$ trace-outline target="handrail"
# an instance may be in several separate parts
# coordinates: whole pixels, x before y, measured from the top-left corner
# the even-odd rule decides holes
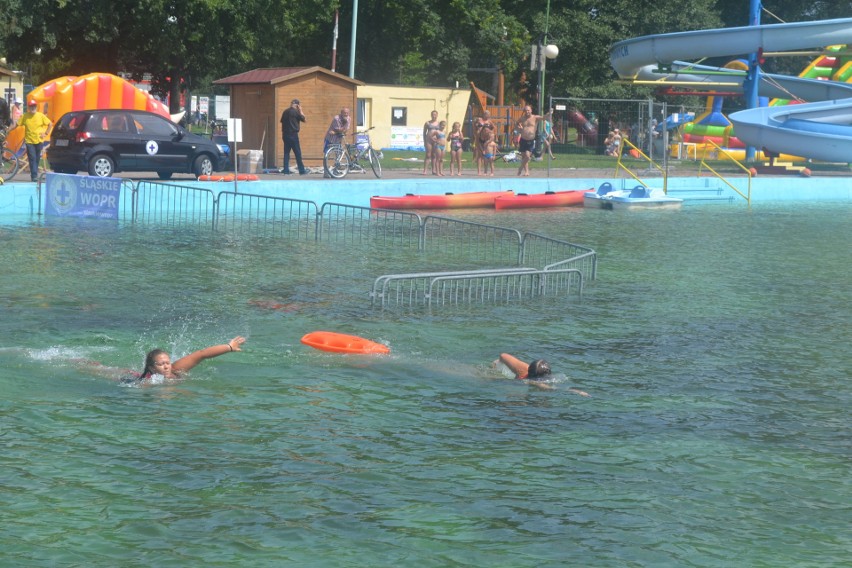
[[[705,167],[730,188],[746,200],[748,205],[750,205],[751,189],[751,184],[753,173],[750,169],[746,167],[723,148],[711,140],[707,140],[699,167],[698,174],[700,177],[702,168]],[[746,173],[748,177],[748,193],[744,194],[723,176],[709,165],[706,161],[708,150],[711,146],[725,155],[730,160]]]
[[[623,169],[634,179],[646,187],[650,187],[650,184],[640,178],[622,162],[623,148],[625,144],[636,150],[644,160],[661,172],[663,179],[663,190],[664,194],[667,194],[667,171],[655,162],[640,149],[632,143],[626,138],[622,138],[622,144],[619,145],[619,151],[615,174],[618,178],[619,169]]]

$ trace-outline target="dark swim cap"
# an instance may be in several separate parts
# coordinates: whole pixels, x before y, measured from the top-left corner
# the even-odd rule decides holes
[[[541,359],[533,361],[529,366],[528,369],[527,379],[533,379],[543,377],[551,374],[551,369],[549,364],[546,360]]]

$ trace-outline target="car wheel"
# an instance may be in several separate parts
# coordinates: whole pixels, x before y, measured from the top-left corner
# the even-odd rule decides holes
[[[208,155],[204,154],[197,157],[194,162],[193,168],[193,172],[196,177],[204,175],[211,175],[213,172],[213,161]]]
[[[163,180],[167,180],[171,179],[172,175],[172,172],[164,172],[160,171],[162,172],[157,172],[159,179]]]
[[[97,154],[90,159],[88,165],[88,171],[90,175],[101,177],[111,177],[115,171],[114,161],[107,154]]]

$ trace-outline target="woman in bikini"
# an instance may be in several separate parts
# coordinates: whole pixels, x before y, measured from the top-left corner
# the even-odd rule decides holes
[[[432,153],[433,144],[431,135],[434,130],[437,130],[439,124],[438,117],[438,111],[434,110],[431,113],[431,119],[423,124],[423,139],[425,151],[424,166],[422,174],[426,174],[427,167],[433,164],[433,151]]]

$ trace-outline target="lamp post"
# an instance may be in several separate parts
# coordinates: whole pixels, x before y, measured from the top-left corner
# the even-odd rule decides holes
[[[541,115],[545,114],[544,111],[544,84],[546,72],[546,59],[554,59],[558,56],[559,50],[557,46],[552,44],[544,45],[545,37],[543,35],[538,45],[539,87],[539,93],[538,110]]]

